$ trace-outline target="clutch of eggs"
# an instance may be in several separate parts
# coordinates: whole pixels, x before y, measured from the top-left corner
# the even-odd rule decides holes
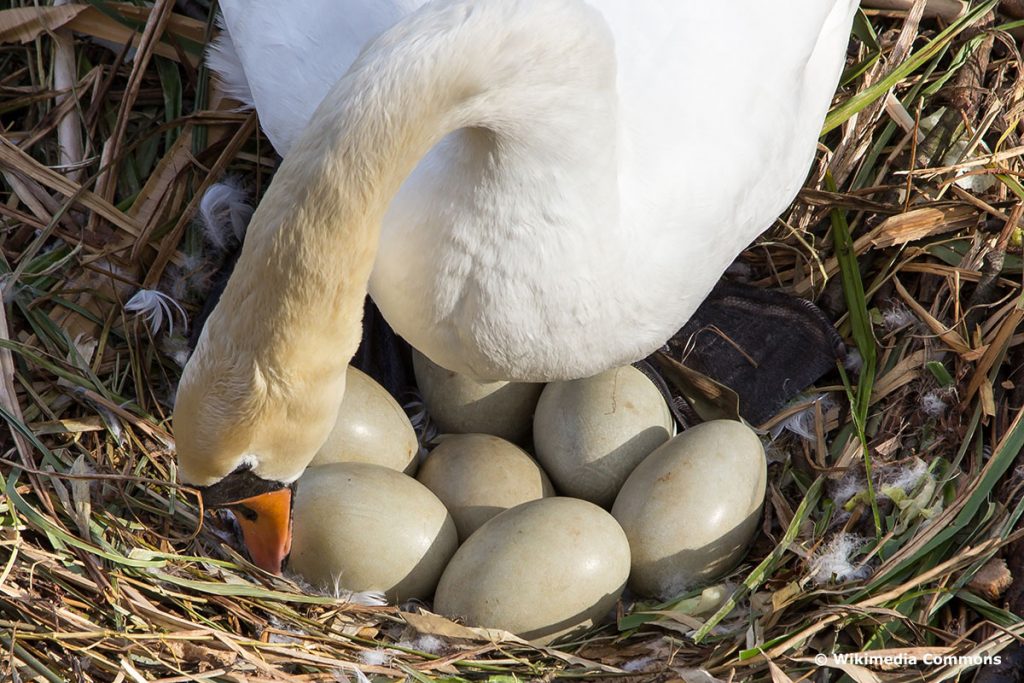
[[[391,600],[428,599],[435,591],[435,611],[465,620],[470,625],[504,629],[543,643],[606,619],[626,584],[639,595],[663,598],[720,576],[739,562],[756,530],[765,490],[765,456],[758,437],[738,422],[716,421],[694,427],[671,439],[672,419],[658,391],[644,375],[627,366],[584,381],[549,383],[536,410],[535,435],[560,492],[586,497],[611,508],[611,514],[584,500],[556,497],[544,469],[529,454],[507,440],[484,434],[445,435],[419,470],[419,482],[400,472],[415,467],[416,436],[400,408],[382,388],[357,370],[349,371],[349,391],[334,432],[314,463],[297,483],[290,568],[320,586],[383,591]],[[531,400],[519,401],[517,423],[534,412]],[[347,459],[379,463],[332,462]]]

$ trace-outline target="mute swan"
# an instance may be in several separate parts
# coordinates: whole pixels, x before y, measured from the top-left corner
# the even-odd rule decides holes
[[[344,391],[346,367],[360,340],[360,317],[367,288],[396,332],[444,367],[481,379],[549,380],[585,377],[647,356],[682,326],[739,251],[763,231],[796,195],[812,160],[819,131],[841,71],[856,0],[797,0],[784,4],[745,0],[731,3],[591,0],[349,0],[221,0],[226,30],[219,65],[242,97],[248,91],[269,137],[284,159],[252,220],[237,268],[202,333],[179,386],[173,418],[182,480],[201,487],[208,505],[239,503],[246,544],[258,565],[277,572],[288,550],[290,486],[332,429]]]

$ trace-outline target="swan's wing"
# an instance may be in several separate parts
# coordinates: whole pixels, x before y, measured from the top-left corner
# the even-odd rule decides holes
[[[623,3],[619,0],[592,0],[606,17],[616,39],[621,116],[620,179],[623,221],[649,232],[641,237],[680,263],[709,263],[708,272],[720,271],[788,205],[807,176],[823,120],[833,96],[845,58],[856,0],[790,0],[784,3],[743,0],[698,3],[673,0]],[[705,278],[709,289],[718,276]]]
[[[277,0],[222,0],[220,4],[225,31],[210,50],[208,62],[224,83],[228,94],[257,109],[261,124],[277,151],[284,156],[329,89],[347,70],[365,44],[426,0],[307,0],[301,3]]]
[[[801,156],[807,158],[833,95],[845,55],[856,0],[791,0],[783,4],[749,0],[698,3],[661,0],[627,4],[616,0],[591,0],[604,14],[615,36],[619,70],[619,85],[625,152],[630,155],[622,172],[647,187],[655,180],[664,196],[674,195],[663,185],[701,175],[700,167],[715,172],[766,154],[789,154],[785,148],[766,150],[777,142],[790,146],[793,131],[802,131]],[[683,167],[693,170],[682,179],[677,175]]]
[[[620,0],[590,0],[605,16],[615,36],[620,72],[623,142],[622,176],[633,185],[622,188],[627,199],[634,189],[638,205],[665,212],[664,198],[677,200],[680,166],[706,170],[708,178],[738,162],[779,163],[790,169],[809,163],[813,135],[796,147],[783,129],[812,130],[825,112],[835,84],[856,0],[795,0],[784,4],[747,0],[724,3],[697,3],[662,0],[626,3]],[[301,3],[276,0],[222,0],[225,31],[211,51],[210,62],[231,95],[258,109],[261,123],[278,152],[284,155],[327,91],[347,69],[365,44],[426,0],[306,0]],[[773,138],[787,145],[777,149],[761,144]],[[758,112],[755,118],[744,118],[747,112]]]

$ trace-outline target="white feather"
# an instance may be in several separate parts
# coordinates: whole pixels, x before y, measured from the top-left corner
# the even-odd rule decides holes
[[[397,644],[398,647],[414,650],[434,655],[438,655],[443,654],[450,649],[439,637],[428,634],[422,634],[411,640],[402,641]]]
[[[181,317],[183,324],[187,322],[187,316],[183,308],[173,298],[158,290],[141,289],[129,299],[124,306],[125,310],[145,317],[154,335],[158,333],[166,319],[168,326],[168,335],[174,335],[174,312],[176,311]]]
[[[887,331],[891,332],[902,328],[908,325],[914,324],[918,322],[917,317],[911,312],[909,308],[899,302],[895,302],[892,306],[886,309],[882,313],[883,324]]]
[[[947,411],[948,403],[944,398],[942,390],[932,390],[923,395],[920,402],[922,412],[932,418],[936,418],[940,417]]]
[[[373,666],[384,666],[388,665],[394,655],[390,652],[384,649],[379,648],[377,649],[360,651],[359,656],[360,660],[365,664]]]
[[[897,490],[905,496],[911,495],[925,477],[929,476],[927,464],[919,458],[914,458],[908,466],[897,468],[881,481],[878,487],[880,495],[891,496],[888,492]]]
[[[808,441],[816,440],[815,423],[817,416],[817,411],[815,404],[820,403],[821,414],[827,413],[835,404],[827,394],[822,394],[812,399],[811,405],[781,421],[770,430],[770,435],[773,440],[778,438],[784,431],[788,431]],[[798,397],[795,402],[805,402],[808,397]]]
[[[199,204],[199,220],[207,239],[217,250],[224,250],[242,241],[254,208],[247,202],[247,195],[238,179],[227,177],[225,179],[210,186],[204,194]]]
[[[871,571],[869,567],[863,564],[855,564],[853,558],[866,543],[865,538],[843,532],[838,534],[814,556],[811,562],[811,579],[815,584],[822,585],[835,581],[840,583],[859,580],[865,578],[870,575]]]

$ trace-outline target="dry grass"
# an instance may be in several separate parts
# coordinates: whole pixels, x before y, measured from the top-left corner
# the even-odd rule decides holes
[[[816,652],[886,650],[892,654],[993,654],[1021,639],[1022,585],[977,578],[981,569],[1001,575],[992,558],[1005,557],[1014,579],[1024,573],[1018,543],[1024,475],[1017,460],[1024,442],[1021,320],[1022,72],[1010,2],[993,17],[987,1],[959,19],[895,10],[869,13],[857,26],[847,79],[826,125],[819,161],[805,190],[772,231],[741,257],[756,282],[817,300],[864,360],[859,374],[835,373],[808,395],[804,437],[786,433],[775,441],[763,534],[729,583],[661,605],[638,604],[612,626],[558,652],[461,629],[443,620],[311,594],[290,581],[262,574],[230,549],[231,529],[199,514],[195,494],[176,485],[168,415],[183,342],[179,315],[176,334],[154,333],[124,305],[139,287],[163,289],[194,315],[219,258],[192,223],[199,195],[226,172],[244,178],[257,196],[277,163],[252,114],[232,112],[200,63],[201,48],[213,31],[205,3],[157,0],[151,9],[94,0],[87,6],[40,7],[17,0],[21,15],[0,14],[0,291],[0,413],[13,438],[0,441],[0,677],[23,680],[357,679],[357,668],[375,680],[501,680],[620,677],[636,680],[799,680],[817,671]],[[830,663],[856,681],[956,678],[956,664],[893,670]],[[134,33],[136,51],[122,48]]]

